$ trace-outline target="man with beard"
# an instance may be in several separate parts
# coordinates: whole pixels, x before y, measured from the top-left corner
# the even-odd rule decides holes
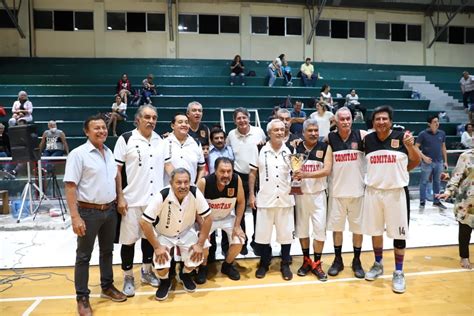
[[[190,136],[201,143],[201,145],[209,144],[209,130],[208,126],[201,122],[203,115],[203,107],[198,101],[193,101],[188,104],[186,114],[188,118],[190,127],[188,132]]]

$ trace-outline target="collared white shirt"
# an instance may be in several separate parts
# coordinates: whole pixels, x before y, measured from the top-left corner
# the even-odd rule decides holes
[[[232,160],[234,160],[235,159],[234,154],[232,148],[228,145],[224,145],[224,146],[221,151],[212,145],[210,147],[207,163],[209,170],[209,174],[211,174],[215,172],[214,165],[216,160],[221,157],[226,157]]]
[[[251,164],[249,168],[258,169],[259,173],[260,188],[256,198],[257,207],[262,208],[285,207],[290,207],[295,205],[294,196],[290,195],[291,185],[290,169],[283,159],[283,155],[291,154],[290,149],[283,144],[277,152],[274,151],[269,142],[267,142],[262,148],[258,157],[258,165]]]
[[[104,145],[104,157],[100,152],[89,140],[87,142],[71,151],[67,158],[64,178],[63,182],[72,182],[76,184],[77,188],[76,192],[78,201],[97,204],[104,204],[112,202],[116,199],[116,185],[115,180],[117,173],[117,168],[112,151]]]
[[[115,161],[120,166],[125,166],[127,186],[123,190],[125,199],[130,207],[147,206],[152,197],[163,188],[164,154],[164,143],[160,136],[153,131],[150,140],[141,135],[137,128],[129,133],[131,134],[126,143],[124,135],[120,136],[117,141],[114,150]]]
[[[158,233],[168,237],[175,237],[185,232],[194,225],[196,219],[196,215],[203,217],[210,215],[211,211],[206,200],[198,188],[193,185],[181,204],[180,204],[171,187],[167,185],[161,192],[157,193],[145,210],[142,217],[146,222],[154,223],[158,217],[160,222],[155,226]],[[162,196],[166,196],[165,200]]]
[[[249,132],[245,135],[241,134],[238,129],[234,129],[230,131],[226,140],[227,144],[231,146],[234,154],[235,159],[234,164],[234,170],[240,173],[245,174],[250,174],[250,169],[249,164],[251,163],[255,165],[258,161],[254,160],[256,152],[258,154],[257,144],[262,143],[266,141],[266,136],[263,130],[258,127],[250,126]]]
[[[171,162],[174,168],[184,168],[190,172],[193,184],[196,180],[198,166],[202,168],[205,164],[204,156],[202,149],[201,144],[197,143],[192,137],[188,135],[184,143],[182,145],[180,142],[175,136],[172,132],[165,140],[165,163]],[[166,175],[167,180],[170,178]]]

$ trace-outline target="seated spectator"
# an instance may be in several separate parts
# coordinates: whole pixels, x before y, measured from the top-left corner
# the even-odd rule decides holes
[[[157,94],[156,89],[154,82],[153,83],[154,78],[153,74],[148,74],[147,78],[145,78],[142,82],[143,87],[142,91],[142,95],[145,100],[146,104],[152,104],[151,98],[150,97]]]
[[[128,104],[128,98],[132,93],[132,87],[130,82],[126,73],[124,73],[121,78],[118,82],[117,87],[117,94],[120,95],[124,103]]]
[[[292,70],[285,58],[285,60],[282,63],[282,73],[286,83],[286,86],[290,87],[293,85],[292,80],[292,74],[291,72]]]
[[[357,110],[361,112],[363,116],[362,119],[366,116],[366,112],[367,112],[366,108],[361,105],[359,101],[359,98],[357,94],[355,89],[351,89],[349,94],[346,95],[346,99],[345,106],[349,108],[351,112],[354,121],[355,119],[355,111]]]
[[[465,125],[465,130],[462,135],[461,138],[461,142],[462,144],[465,148],[470,149],[474,148],[474,123],[469,123]]]
[[[20,124],[26,124],[33,121],[32,113],[33,111],[33,107],[32,103],[28,99],[28,94],[24,91],[20,91],[18,95],[18,100],[14,102],[12,109],[12,113],[13,113],[12,117],[9,121],[9,126],[14,126]]]
[[[43,133],[41,141],[39,147],[41,152],[43,156],[62,156],[69,153],[69,150],[65,134],[62,130],[57,129],[56,121],[52,120],[48,122],[48,129]]]
[[[0,125],[0,157],[9,157],[10,155],[10,145],[8,135],[5,131],[5,127],[1,122]]]
[[[309,58],[306,58],[305,63],[301,65],[300,69],[302,82],[305,87],[310,87],[310,86],[314,87],[318,78],[318,74],[314,72],[314,67],[311,62],[311,58],[307,57]]]
[[[281,59],[277,58],[268,65],[267,70],[268,86],[271,87],[272,87],[275,81],[277,76],[280,77],[282,77],[281,67],[282,65]]]
[[[317,111],[312,113],[310,116],[311,119],[315,119],[318,123],[319,129],[319,135],[321,139],[324,139],[329,134],[331,127],[335,126],[335,120],[334,115],[332,112],[328,111],[324,103],[324,102],[319,101],[316,106],[317,110]]]
[[[321,89],[320,94],[320,99],[319,101],[323,103],[326,107],[328,110],[332,112],[337,103],[334,102],[330,91],[331,89],[330,85],[324,84]]]
[[[240,83],[243,87],[245,84],[245,75],[244,70],[245,68],[240,56],[241,55],[236,55],[230,67],[231,72],[230,77],[230,85],[232,86],[238,82],[236,81],[240,81]]]
[[[115,103],[112,104],[112,112],[109,113],[110,117],[109,121],[108,122],[108,129],[110,129],[112,125],[112,130],[113,136],[117,136],[116,130],[117,122],[118,121],[123,121],[127,119],[126,111],[127,107],[127,105],[126,104],[122,102],[122,98],[118,95],[116,95],[115,98]]]

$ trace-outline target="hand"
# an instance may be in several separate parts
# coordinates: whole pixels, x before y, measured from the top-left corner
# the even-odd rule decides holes
[[[203,258],[203,248],[202,246],[198,244],[195,244],[191,246],[191,248],[192,254],[190,259],[194,262],[200,262]]]
[[[408,131],[407,130],[404,134],[403,138],[403,142],[406,147],[410,147],[414,146],[415,141],[414,140],[414,136]]]
[[[307,77],[309,79],[311,79],[312,75],[310,74],[308,74]]]
[[[448,164],[449,163],[445,162],[444,162],[443,166],[444,164],[444,169],[447,170],[448,170]]]
[[[297,147],[302,141],[302,139],[298,138],[299,139],[294,139],[294,140],[290,142],[290,145],[293,147]]]
[[[119,213],[123,216],[126,216],[127,214],[128,209],[128,205],[126,201],[123,197],[119,197],[117,200],[117,209]]]
[[[155,260],[159,265],[163,265],[169,260],[170,260],[169,252],[169,248],[165,246],[161,245],[160,245],[154,249],[155,256]]]
[[[257,208],[255,196],[256,195],[253,194],[249,195],[249,204],[252,209],[256,209]]]
[[[85,223],[81,217],[79,216],[77,217],[73,217],[72,220],[72,225],[74,233],[80,237],[86,236],[85,235],[86,231],[86,227]]]
[[[233,241],[234,237],[238,237],[242,244],[245,243],[246,238],[246,234],[245,234],[240,226],[240,225],[238,226],[234,226],[232,233],[232,239]]]
[[[436,193],[435,198],[442,200],[445,200],[452,195],[450,193],[449,191],[445,191],[445,192],[441,194],[437,194]]]
[[[303,178],[303,172],[300,170],[296,171],[293,171],[292,179],[294,180],[301,181]]]
[[[431,158],[427,156],[423,156],[422,158],[423,162],[427,163],[425,164],[430,164],[432,163],[432,159]]]

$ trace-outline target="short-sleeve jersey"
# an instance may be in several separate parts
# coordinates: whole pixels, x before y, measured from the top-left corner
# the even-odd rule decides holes
[[[194,183],[196,180],[198,166],[200,167],[205,165],[204,155],[200,143],[196,142],[192,137],[188,136],[185,142],[182,145],[172,132],[165,140],[165,163],[171,162],[174,168],[178,168],[182,167],[189,171],[191,175],[191,181]]]
[[[331,132],[328,136],[328,142],[332,149],[333,155],[332,172],[330,178],[330,186],[331,196],[342,198],[359,197],[364,195],[365,158],[364,160],[364,146],[360,131],[358,130],[352,130],[347,140],[343,141],[338,132]]]
[[[205,177],[206,182],[204,196],[206,199],[211,210],[213,220],[217,220],[224,219],[234,211],[237,199],[238,191],[238,175],[234,173],[230,182],[222,191],[219,191],[217,187],[217,181],[215,173],[213,173]]]
[[[408,165],[408,153],[406,148],[403,143],[404,132],[394,130],[384,141],[380,140],[375,132],[368,134],[365,138],[365,149],[367,168],[367,173],[365,179],[366,185],[377,189],[392,189],[401,188],[408,186],[409,178],[409,173],[407,169]]]
[[[324,160],[328,146],[325,142],[318,142],[309,152],[301,141],[295,149],[296,153],[305,153],[309,156],[302,168],[302,172],[313,172],[321,170],[324,166]],[[327,187],[327,177],[322,177],[320,178],[314,178],[302,179],[301,184],[301,189],[304,194],[312,194],[317,193],[326,189]]]
[[[190,127],[188,133],[188,134],[192,137],[202,145],[205,144],[209,144],[209,129],[206,124],[200,123],[197,130],[195,131],[193,131]]]

